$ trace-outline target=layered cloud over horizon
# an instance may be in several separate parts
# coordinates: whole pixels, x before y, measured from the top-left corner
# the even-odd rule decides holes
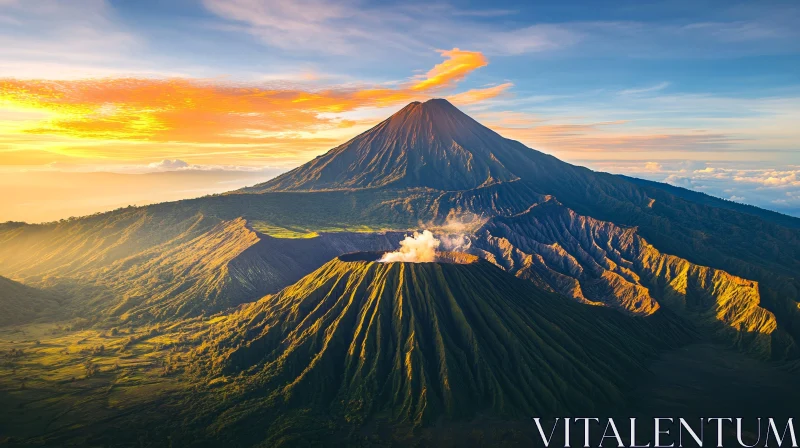
[[[800,165],[790,165],[778,167],[770,163],[734,162],[724,162],[710,163],[672,160],[659,162],[619,161],[608,162],[584,161],[586,165],[598,170],[627,175],[644,179],[657,181],[699,192],[727,200],[756,206],[800,218]]]

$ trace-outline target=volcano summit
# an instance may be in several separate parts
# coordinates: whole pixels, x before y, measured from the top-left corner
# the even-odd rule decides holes
[[[443,99],[433,99],[424,103],[413,102],[375,127],[312,161],[273,180],[245,190],[249,192],[299,190],[324,190],[348,188],[409,187],[425,187],[443,190],[464,190],[518,178],[506,163],[513,163],[515,142],[504,139],[468,116]]]

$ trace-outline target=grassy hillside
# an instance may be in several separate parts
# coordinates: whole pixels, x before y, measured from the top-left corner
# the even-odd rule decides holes
[[[175,326],[120,327],[107,330],[86,329],[80,319],[65,322],[8,327],[0,327],[0,434],[0,446],[163,446],[168,443],[162,435],[163,426],[177,411],[175,403],[192,392],[194,384],[182,372],[189,360],[188,353],[209,322],[200,320],[186,320]]]

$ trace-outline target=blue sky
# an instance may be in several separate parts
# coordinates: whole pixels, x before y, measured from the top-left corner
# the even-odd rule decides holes
[[[294,167],[369,127],[417,95],[451,97],[463,110],[504,135],[571,162],[599,169],[659,180],[800,216],[800,49],[800,4],[796,1],[727,2],[711,1],[406,2],[221,0],[130,1],[120,0],[0,0],[0,77],[8,81],[0,95],[0,169],[139,172],[163,159],[180,159],[196,169],[276,170]],[[212,94],[237,97],[232,110],[214,110],[225,117],[263,117],[262,123],[228,123],[215,133],[187,128],[193,115],[177,117],[155,114],[176,108],[161,98],[151,106],[134,105],[117,80],[136,79],[136,88],[169,90],[169,97],[186,94],[188,103]],[[240,108],[238,93],[219,93],[232,86],[259,92],[287,92],[302,96],[324,94],[316,109]],[[152,133],[111,133],[108,125],[152,113]],[[67,121],[62,104],[52,98],[29,97],[32,85],[60,91],[58,98],[71,97]],[[423,90],[414,83],[444,75]],[[164,86],[159,80],[176,80],[184,87]],[[461,63],[467,68],[445,73]]]

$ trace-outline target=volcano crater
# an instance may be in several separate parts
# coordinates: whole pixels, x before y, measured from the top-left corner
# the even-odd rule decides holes
[[[392,261],[391,262],[381,261],[384,255],[392,251],[364,251],[362,252],[355,252],[341,255],[337,257],[339,261],[347,263],[356,262],[370,262],[393,263],[408,263],[413,264],[428,263],[451,264],[457,264],[468,265],[480,263],[481,258],[475,255],[462,252],[437,251],[435,260],[426,262],[416,262],[406,261],[402,262]]]

